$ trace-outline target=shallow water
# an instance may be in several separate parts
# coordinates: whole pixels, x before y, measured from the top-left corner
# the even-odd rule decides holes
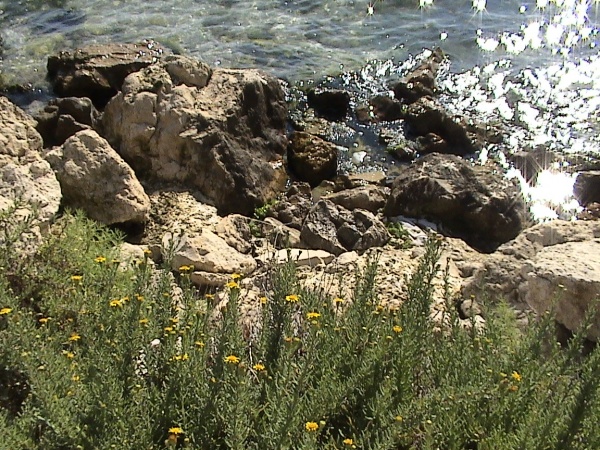
[[[213,65],[263,68],[295,85],[318,83],[328,76],[360,97],[389,91],[389,84],[410,69],[424,48],[442,47],[451,62],[440,78],[443,104],[452,111],[479,120],[504,123],[510,128],[510,138],[502,148],[487,148],[480,157],[502,158],[506,153],[543,146],[563,154],[600,155],[599,121],[600,91],[600,62],[598,56],[600,13],[600,0],[434,0],[388,0],[371,2],[360,0],[256,0],[186,0],[131,2],[123,0],[25,0],[21,1],[0,1],[0,34],[3,48],[0,75],[6,83],[30,83],[43,89],[47,56],[62,50],[100,42],[132,42],[152,38],[179,52],[201,58]],[[374,142],[372,130],[354,127],[350,133],[341,133],[339,143],[348,148],[348,163],[358,171],[392,163]],[[362,158],[351,158],[359,151]],[[558,173],[566,167],[556,167]]]

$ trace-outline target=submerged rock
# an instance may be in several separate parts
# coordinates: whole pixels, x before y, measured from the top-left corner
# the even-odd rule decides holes
[[[501,244],[514,238],[525,228],[527,219],[525,203],[519,188],[516,184],[505,178],[497,167],[491,165],[481,166],[474,166],[454,155],[442,155],[434,153],[421,158],[405,170],[394,180],[391,193],[383,212],[389,217],[401,215],[412,217],[422,217],[441,223],[450,233],[462,238],[476,248],[486,251],[492,251]]]

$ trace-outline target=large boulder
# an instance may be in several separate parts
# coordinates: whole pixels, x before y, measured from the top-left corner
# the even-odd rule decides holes
[[[590,308],[596,309],[590,328],[587,332],[588,339],[598,341],[600,337],[600,306],[598,302],[600,295],[600,239],[584,242],[567,242],[542,249],[535,257],[523,266],[522,272],[527,284],[525,291],[524,299],[538,314],[542,314],[546,311],[553,311],[558,322],[565,326],[568,330],[575,331],[579,330],[583,323]]]
[[[400,215],[412,217],[422,217],[441,223],[450,233],[462,238],[471,245],[483,251],[492,251],[501,244],[515,238],[526,225],[526,206],[518,185],[504,177],[499,169],[493,165],[475,166],[454,155],[431,154],[422,158],[406,169],[394,180],[391,194],[384,209],[385,216],[391,217]]]
[[[302,242],[309,248],[325,250],[335,255],[339,255],[347,251],[356,251],[363,252],[372,247],[382,247],[389,241],[390,237],[386,227],[375,215],[368,211],[360,209],[350,211],[328,200],[322,199],[313,206],[305,220],[301,232]]]
[[[198,191],[216,206],[221,214],[238,213],[249,215],[255,209],[275,197],[283,187],[287,178],[282,158],[287,145],[286,128],[287,107],[282,89],[278,80],[257,70],[210,69],[204,63],[181,56],[173,56],[128,77],[123,85],[123,90],[108,103],[103,116],[104,134],[141,178],[150,179]]]
[[[338,151],[335,144],[326,141],[318,137],[305,132],[295,132],[292,136],[287,155],[289,169],[299,180],[307,182],[313,187],[318,185],[324,180],[333,178],[337,172]]]
[[[152,40],[143,43],[133,44],[96,44],[70,52],[64,51],[50,57],[47,64],[48,76],[55,92],[60,96],[89,97],[98,106],[104,106],[121,88],[123,81],[128,75],[154,63],[163,55],[164,49]]]
[[[0,211],[10,206],[18,199],[29,203],[38,208],[40,219],[44,222],[51,221],[58,211],[61,199],[61,191],[59,183],[49,164],[41,157],[42,145],[42,139],[35,127],[35,121],[5,97],[0,96]]]
[[[150,208],[150,201],[133,171],[108,143],[93,130],[84,130],[69,138],[62,147],[56,147],[48,152],[45,156],[55,170],[63,192],[65,206],[84,210],[90,218],[106,224],[141,224],[147,221]]]

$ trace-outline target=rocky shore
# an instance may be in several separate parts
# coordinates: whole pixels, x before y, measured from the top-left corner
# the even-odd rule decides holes
[[[32,118],[7,98],[0,95],[0,208],[4,209],[20,198],[38,206],[42,221],[49,226],[63,208],[81,209],[98,222],[128,230],[132,243],[122,251],[135,256],[150,248],[154,260],[161,261],[166,248],[173,252],[172,270],[193,265],[192,282],[205,289],[218,290],[236,273],[242,274],[248,301],[257,296],[262,273],[268,264],[291,256],[299,266],[305,283],[327,289],[335,296],[350,296],[348,278],[376,256],[381,267],[378,289],[382,303],[402,302],[406,277],[413,269],[429,233],[445,237],[445,251],[441,262],[465,326],[483,326],[486,314],[479,305],[485,300],[506,299],[516,308],[525,326],[529,312],[543,313],[556,302],[557,321],[569,330],[578,329],[587,309],[600,294],[600,224],[597,220],[559,221],[534,225],[519,187],[493,160],[478,165],[462,157],[478,151],[486,141],[503,139],[500,131],[450,115],[436,100],[436,72],[445,55],[437,51],[396,85],[390,97],[376,96],[356,106],[344,90],[309,91],[307,111],[290,115],[282,82],[262,71],[213,68],[201,61],[170,53],[154,43],[98,45],[49,57],[47,73],[57,97]],[[394,155],[407,163],[393,180],[382,174],[346,174],[339,170],[339,148],[328,139],[328,130],[350,113],[363,123],[389,123],[389,130],[380,136]],[[600,172],[590,170],[578,176],[576,194],[592,219],[600,201]],[[530,155],[513,161],[528,179],[535,177],[547,155]],[[445,308],[442,278],[433,316]],[[600,339],[600,316],[587,334],[592,341]],[[408,132],[393,132],[400,126]]]

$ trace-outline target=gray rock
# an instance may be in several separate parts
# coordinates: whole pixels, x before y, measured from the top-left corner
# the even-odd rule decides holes
[[[347,251],[355,250],[361,252],[373,247],[379,247],[385,245],[390,237],[384,224],[367,210],[356,209],[352,212],[327,200],[319,200],[309,213],[301,230],[301,240],[309,248],[325,250],[337,256]]]
[[[123,91],[113,98],[107,106],[103,116],[104,134],[142,179],[151,179],[198,191],[216,206],[221,214],[238,213],[250,215],[255,208],[274,198],[283,188],[287,178],[282,158],[287,145],[286,128],[287,107],[281,87],[277,79],[255,70],[236,70],[214,69],[205,87],[197,87],[203,83],[203,63],[179,56],[176,65],[171,58],[162,65],[154,65],[131,75],[123,83]],[[197,83],[191,87],[185,83]]]
[[[56,173],[63,192],[65,206],[84,210],[90,218],[105,224],[134,223],[146,223],[150,207],[150,201],[133,171],[109,144],[93,130],[86,130],[78,133],[67,140],[62,147],[56,147],[46,153],[45,158],[49,161]]]
[[[420,159],[401,173],[393,182],[392,191],[384,210],[386,216],[391,217],[401,215],[412,217],[422,217],[442,223],[450,232],[463,239],[471,245],[485,251],[492,251],[501,244],[515,238],[526,226],[526,207],[519,187],[511,181],[506,179],[498,168],[490,164],[483,166],[474,166],[454,155],[431,154]]]
[[[268,215],[280,221],[285,225],[297,230],[301,229],[305,218],[308,214],[312,206],[312,195],[310,185],[306,183],[298,182],[291,185],[284,198],[272,206],[268,213]]]
[[[367,185],[345,190],[327,195],[323,198],[327,199],[338,205],[342,206],[348,210],[363,209],[375,213],[385,205],[389,192],[389,188],[371,185]]]
[[[600,240],[596,240],[584,242],[570,242],[549,247],[543,249],[529,262],[523,266],[522,271],[527,284],[525,288],[525,301],[539,314],[552,310],[555,312],[557,321],[573,332],[579,330],[583,323],[588,310],[599,306],[597,301],[600,296]],[[594,341],[598,341],[600,337],[600,315],[596,309],[591,326],[587,334],[587,338]]]

